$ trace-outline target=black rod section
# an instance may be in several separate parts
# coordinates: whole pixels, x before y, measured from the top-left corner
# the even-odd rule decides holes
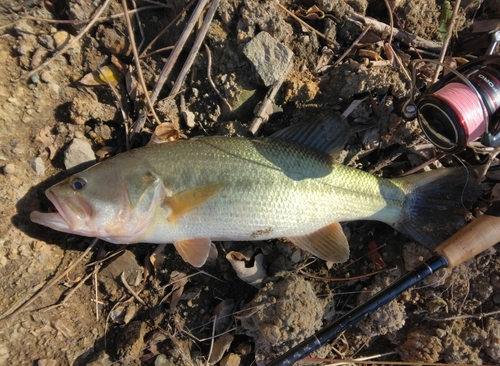
[[[435,255],[431,258],[390,285],[373,296],[332,323],[297,345],[266,366],[288,366],[303,358],[361,320],[367,315],[393,300],[397,296],[425,278],[440,269],[448,266],[447,260],[442,256]]]

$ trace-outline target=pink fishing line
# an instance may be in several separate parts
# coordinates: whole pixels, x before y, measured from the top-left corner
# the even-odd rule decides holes
[[[454,82],[446,85],[442,88],[434,93],[433,95],[447,104],[457,115],[460,119],[468,136],[468,141],[472,141],[481,136],[485,131],[485,126],[482,109],[481,105],[475,93],[466,85],[461,83]]]

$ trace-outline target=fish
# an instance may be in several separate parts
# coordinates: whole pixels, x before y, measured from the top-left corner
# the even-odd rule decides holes
[[[335,114],[292,125],[266,138],[206,137],[164,143],[132,149],[99,163],[48,188],[45,193],[58,212],[32,212],[30,216],[32,222],[66,233],[98,238],[116,244],[148,243],[159,244],[172,243],[185,261],[196,267],[202,266],[208,257],[213,240],[247,241],[285,238],[304,250],[326,261],[341,263],[349,259],[349,246],[340,223],[358,220],[374,220],[386,223],[402,233],[432,249],[465,224],[465,207],[474,202],[480,191],[476,178],[477,168],[445,168],[394,179],[383,178],[334,162],[348,139],[350,128],[345,120]]]

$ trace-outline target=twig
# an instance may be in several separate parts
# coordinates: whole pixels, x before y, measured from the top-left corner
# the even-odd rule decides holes
[[[278,2],[277,1],[277,5],[289,15],[297,21],[303,26],[315,33],[318,36],[324,39],[328,42],[332,44],[336,44],[336,42],[317,30],[308,24],[291,12],[285,7]]]
[[[185,13],[195,0],[191,0],[175,18],[157,35],[155,37],[145,48],[140,55],[140,58],[146,57],[145,54],[150,47],[165,33],[169,30],[171,26],[176,23],[181,16],[181,15]],[[145,0],[148,2],[152,2],[153,1],[149,1]]]
[[[159,76],[158,80],[151,93],[150,99],[152,103],[154,103],[168,78],[172,69],[184,46],[187,40],[206,4],[208,0],[199,0],[199,1],[195,9],[181,35],[177,41],[171,54],[164,66]],[[130,143],[134,140],[136,135],[141,131],[146,119],[146,114],[143,112],[139,117],[132,129],[130,136]]]
[[[398,176],[399,177],[401,177],[409,175],[414,173],[422,169],[440,159],[446,155],[445,153],[441,152],[440,152],[435,156],[431,158],[422,164],[416,167],[411,169],[404,173]]]
[[[486,317],[495,315],[500,314],[500,310],[496,310],[498,311],[492,311],[492,312],[476,314],[468,315],[463,315],[454,317],[442,318],[437,318],[425,317],[425,319],[440,322],[457,320],[462,319],[478,319],[480,320]]]
[[[441,44],[426,40],[420,37],[402,31],[396,28],[395,27],[392,31],[394,38],[403,43],[409,45],[412,41],[415,46],[421,48],[425,49],[430,50],[437,53],[441,50]],[[360,22],[366,25],[371,25],[372,29],[373,30],[380,33],[386,33],[391,32],[390,26],[384,23],[378,21],[372,18],[363,16],[354,12],[351,12],[348,17],[349,20],[356,22]]]
[[[361,279],[373,276],[374,275],[381,273],[385,273],[389,270],[386,269],[382,269],[384,270],[381,270],[362,275],[352,277],[338,278],[323,277],[321,276],[313,275],[301,270],[298,272],[308,277],[316,279],[323,281],[349,281]]]
[[[131,287],[127,282],[125,276],[125,272],[122,272],[121,276],[120,277],[123,284],[134,298],[138,301],[143,305],[146,306],[146,304],[139,296]]]
[[[135,15],[138,25],[139,30],[142,38],[141,41],[137,47],[138,52],[142,47],[143,44],[145,40],[145,36],[143,26],[142,28],[142,23],[140,19],[138,11],[137,13],[136,11]],[[136,0],[131,0],[132,3],[135,9],[137,8],[135,1]],[[129,18],[128,16],[127,18]]]
[[[281,76],[279,80],[275,82],[266,95],[260,105],[254,113],[254,117],[249,128],[249,132],[250,132],[254,135],[256,134],[262,123],[266,122],[269,117],[267,110],[271,107],[277,93],[293,66],[293,62],[291,59],[285,71]]]
[[[75,292],[93,275],[93,272],[91,272],[76,284],[68,293],[61,302],[58,303],[50,306],[44,309],[43,312],[46,312],[59,307],[64,306],[64,305]]]
[[[144,78],[136,45],[130,18],[127,16],[125,19],[134,56],[134,60],[141,85],[143,89],[146,100],[149,108],[152,114],[158,125],[162,123],[161,122],[154,109],[153,104],[149,96],[149,95]],[[127,4],[126,0],[122,0],[122,6],[126,14],[128,9]]]
[[[84,24],[92,21],[92,19],[77,19],[71,20],[51,19],[36,17],[29,15],[27,15],[15,21],[5,25],[0,26],[0,30],[11,27],[21,21],[26,19],[35,21],[39,22],[43,22],[55,24],[71,24],[73,25]],[[98,17],[95,22],[100,22],[107,21],[111,19],[119,18],[125,15],[125,13],[116,13],[118,14],[113,14],[106,17]],[[161,6],[155,5],[146,6],[132,10],[129,10],[128,14],[130,15],[145,10],[156,9]]]
[[[439,63],[443,63],[447,50],[449,44],[454,31],[455,26],[457,18],[458,11],[460,6],[461,0],[456,0],[454,6],[448,30],[446,36],[445,40],[444,40],[439,59]],[[434,73],[433,83],[437,82],[440,73],[442,69],[442,65],[438,64],[436,70],[435,75]]]
[[[103,4],[100,9],[96,12],[95,16],[77,36],[69,40],[67,44],[60,50],[57,52],[50,58],[31,71],[24,75],[24,79],[28,79],[33,75],[45,67],[52,61],[62,55],[84,36],[91,27],[96,23],[98,18],[108,6],[111,0],[105,0]]]
[[[363,31],[356,39],[351,45],[336,61],[332,66],[332,68],[333,68],[339,64],[352,50],[360,41],[366,34],[370,29],[371,27],[371,25],[367,25]]]
[[[212,354],[214,342],[215,340],[215,332],[217,320],[217,315],[214,315],[213,320],[212,334],[210,346],[209,352],[207,358],[207,363],[205,364],[209,365],[210,363],[210,359]]]
[[[384,0],[385,3],[388,10],[390,23],[390,30],[388,43],[391,44],[392,44],[392,40],[393,36],[394,28],[393,14],[391,5],[390,5],[388,0]]]
[[[232,108],[228,101],[224,98],[217,88],[211,76],[211,71],[212,61],[211,52],[207,44],[205,43],[204,42],[205,49],[207,53],[207,60],[208,58],[207,67],[207,78],[209,82],[213,89],[220,98],[224,103],[230,112],[231,110],[232,112]]]
[[[95,246],[99,239],[95,238],[89,246],[73,263],[69,265],[67,269],[57,276],[51,280],[41,289],[27,301],[25,303],[8,315],[0,319],[0,325],[14,318],[22,312],[45,292],[62,279],[83,260],[83,259],[91,250]]]
[[[165,51],[169,51],[173,49],[175,47],[173,46],[166,46],[168,47],[164,47],[151,52],[144,55],[139,55],[139,58],[143,59],[151,56]]]
[[[100,267],[100,265],[96,265],[93,270],[92,274],[94,277],[94,282],[95,306],[96,320],[98,323],[99,319],[99,307],[98,288],[98,283],[97,274]]]
[[[212,22],[214,16],[220,1],[221,0],[213,0],[207,12],[202,25],[200,29],[189,54],[183,67],[180,72],[169,94],[171,96],[176,93],[180,90],[185,78],[191,67],[195,59],[204,40],[209,27]]]

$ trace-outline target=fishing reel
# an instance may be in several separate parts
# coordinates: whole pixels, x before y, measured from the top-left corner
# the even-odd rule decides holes
[[[493,147],[500,147],[500,55],[492,55],[500,39],[500,31],[493,32],[493,39],[485,55],[456,69],[434,60],[422,59],[412,61],[412,84],[410,100],[403,105],[403,117],[408,120],[417,119],[425,135],[437,148],[447,153],[457,153],[463,150],[468,143],[479,138],[481,143],[486,146]],[[415,101],[414,97],[416,76],[416,64],[422,62],[433,63],[447,69],[450,73],[424,91]]]

